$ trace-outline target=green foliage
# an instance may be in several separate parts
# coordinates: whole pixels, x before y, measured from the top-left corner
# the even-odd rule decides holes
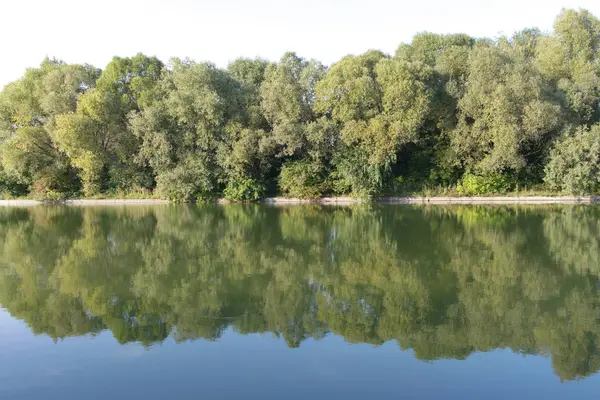
[[[273,137],[278,147],[278,156],[291,156],[303,153],[306,140],[305,135],[305,124],[311,122],[314,118],[312,107],[314,102],[316,85],[325,72],[324,66],[319,62],[315,60],[308,61],[298,56],[294,53],[285,53],[278,65],[270,65],[266,67],[265,78],[260,87],[261,108],[267,121],[271,124]]]
[[[567,136],[556,144],[551,153],[545,172],[545,182],[553,189],[575,194],[596,194],[600,189],[600,124],[596,124],[590,129],[580,128],[572,135]]]
[[[536,28],[524,29],[509,36],[475,39],[463,34],[417,33],[410,43],[401,43],[393,57],[376,50],[344,57],[328,68],[317,61],[305,59],[290,51],[277,62],[239,57],[222,70],[209,62],[200,63],[187,59],[172,59],[167,67],[155,57],[138,54],[129,58],[116,57],[101,71],[88,65],[70,65],[56,59],[45,59],[38,68],[27,69],[23,77],[0,91],[0,159],[6,180],[26,188],[26,194],[103,196],[115,193],[146,192],[178,201],[223,197],[245,201],[281,190],[283,194],[311,197],[327,194],[367,196],[459,187],[462,193],[486,194],[547,185],[551,190],[578,193],[597,192],[594,156],[576,148],[594,144],[592,136],[579,134],[600,122],[600,21],[587,10],[563,10],[556,19],[553,32],[545,33]],[[510,184],[497,177],[511,170]],[[578,132],[572,140],[567,132]]]
[[[273,165],[276,161],[274,155],[276,145],[272,137],[269,137],[265,131],[257,129],[245,129],[239,124],[229,124],[225,130],[225,134],[219,145],[216,156],[217,164],[223,168],[223,176],[221,180],[226,182],[228,187],[232,189],[249,180],[254,181],[265,190],[265,182],[268,181],[273,169]]]
[[[382,190],[384,186],[386,175],[390,172],[384,167],[368,163],[368,156],[362,149],[349,147],[337,152],[334,156],[332,162],[335,168],[330,177],[331,182],[334,192],[338,194],[350,193],[360,197],[367,197],[379,194]]]
[[[65,154],[61,152],[54,138],[56,121],[62,113],[74,112],[79,96],[94,85],[99,72],[90,66],[69,65],[57,60],[45,59],[39,67],[28,69],[22,78],[6,86],[0,94],[0,156],[6,173],[19,183],[28,187],[31,192],[41,195],[46,191],[56,191],[64,193],[71,193],[78,190],[79,182]]]
[[[430,69],[422,64],[390,59],[379,52],[371,51],[359,56],[349,56],[334,64],[317,86],[315,111],[330,117],[341,124],[341,138],[345,145],[351,147],[358,147],[363,154],[368,154],[367,163],[375,169],[386,167],[396,161],[396,156],[404,144],[417,140],[419,130],[430,110],[431,92],[428,87],[428,81],[432,75]]]
[[[268,124],[266,119],[261,110],[261,103],[260,88],[265,79],[266,69],[272,64],[267,61],[260,59],[249,59],[241,58],[234,61],[228,65],[227,69],[232,78],[240,84],[242,94],[241,104],[240,105],[243,109],[247,125],[252,128],[263,129],[268,129]]]
[[[471,196],[473,195],[496,194],[500,194],[508,192],[514,189],[515,185],[515,179],[510,174],[504,173],[499,173],[497,174],[481,176],[482,175],[465,174],[457,187],[458,194]]]
[[[214,191],[215,179],[212,170],[209,166],[209,160],[200,157],[194,158],[188,157],[176,165],[172,168],[157,176],[157,184],[156,191],[159,196],[169,200],[180,202],[185,202],[208,199],[213,196]]]
[[[600,115],[600,105],[597,100],[600,95],[600,21],[587,10],[563,10],[556,20],[554,25],[555,35],[541,38],[537,51],[537,64],[544,75],[554,83],[562,95],[564,104],[570,121],[575,124],[592,124],[599,121]]]
[[[469,59],[468,88],[458,103],[459,120],[457,126],[450,134],[452,146],[463,167],[484,174],[496,173],[508,168],[518,170],[526,167],[528,154],[538,152],[552,135],[560,126],[560,106],[552,99],[547,97],[545,83],[539,72],[535,68],[532,59],[520,57],[519,43],[514,40],[505,45],[479,46],[473,49]]]
[[[256,201],[263,197],[266,191],[265,186],[260,182],[254,179],[232,179],[227,184],[223,193],[226,199],[234,201]]]
[[[375,68],[378,62],[386,57],[382,52],[371,51],[359,56],[348,56],[333,65],[327,72],[321,81],[316,85],[316,94],[315,111],[321,114],[327,115],[337,121],[344,122],[355,120],[367,120],[377,115],[381,109],[381,89],[376,81]]]
[[[7,174],[3,169],[0,163],[0,199],[18,197],[23,196],[27,194],[27,186],[17,183],[14,178]]]
[[[120,189],[134,187],[144,180],[131,173],[132,181],[114,178],[113,174],[120,173],[120,169],[134,169],[134,157],[139,151],[139,144],[136,137],[129,128],[128,119],[129,114],[153,103],[158,95],[157,82],[161,75],[163,66],[159,60],[139,54],[131,58],[123,58],[115,57],[98,78],[96,87],[83,95],[78,99],[76,112],[62,115],[57,119],[55,139],[61,150],[67,154],[76,168],[80,169],[85,195],[93,195],[104,189],[116,189],[110,183],[117,184]],[[144,169],[137,169],[140,174],[144,173]],[[103,183],[109,183],[108,187],[104,187]]]
[[[193,199],[214,197],[218,189],[218,181],[222,179],[224,165],[217,165],[217,154],[227,134],[226,128],[229,121],[235,121],[239,116],[239,111],[237,106],[240,93],[238,84],[225,72],[208,63],[199,64],[188,60],[173,59],[172,64],[172,71],[164,76],[159,83],[160,93],[156,102],[130,117],[130,125],[134,134],[140,141],[139,162],[150,166],[154,172],[157,185],[157,193],[162,196],[180,201],[188,201]]]
[[[317,198],[323,195],[325,190],[325,172],[322,166],[317,163],[306,160],[289,162],[283,166],[279,178],[279,187],[286,196],[298,198]]]

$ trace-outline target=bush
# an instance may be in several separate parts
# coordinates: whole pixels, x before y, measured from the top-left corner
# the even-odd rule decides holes
[[[43,202],[52,203],[59,203],[64,201],[68,199],[69,198],[69,194],[63,192],[59,192],[54,190],[48,190],[44,192],[36,195],[34,195],[34,198]]]
[[[266,191],[265,185],[254,179],[248,178],[236,178],[229,181],[224,191],[224,197],[229,200],[236,201],[256,201],[263,197]]]
[[[325,186],[323,169],[320,165],[308,160],[297,161],[289,162],[283,166],[279,178],[279,186],[282,193],[290,197],[307,198],[318,198],[325,192]]]
[[[118,163],[120,164],[111,164],[107,170],[106,181],[103,186],[103,192],[111,191],[125,193],[132,191],[139,191],[146,188],[151,188],[153,185],[152,171],[146,167],[139,167],[133,164]]]
[[[590,129],[582,128],[578,129],[575,134],[559,141],[550,153],[550,159],[545,169],[545,181],[551,189],[558,190],[575,194],[597,193],[600,186],[600,123]]]
[[[376,165],[368,163],[368,157],[361,149],[353,149],[348,147],[337,153],[334,157],[333,161],[335,169],[331,177],[331,184],[334,190],[337,194],[350,193],[362,197],[368,197],[380,193],[384,186],[387,170],[385,166]]]
[[[27,193],[27,186],[20,184],[6,175],[1,169],[0,172],[0,198],[11,198],[25,196]]]
[[[201,158],[194,160],[187,160],[170,170],[163,172],[157,176],[157,185],[156,192],[161,197],[173,201],[184,202],[209,199],[213,195],[215,186],[212,174]]]
[[[513,176],[507,174],[479,175],[469,174],[465,174],[457,187],[457,192],[462,195],[479,195],[505,193],[514,189],[516,182]]]

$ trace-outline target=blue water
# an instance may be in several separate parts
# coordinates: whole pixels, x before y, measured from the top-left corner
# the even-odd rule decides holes
[[[597,399],[600,386],[600,375],[580,381],[563,382],[553,374],[549,359],[541,356],[524,356],[505,349],[473,354],[464,360],[438,360],[430,363],[416,360],[412,351],[401,351],[393,341],[377,346],[366,344],[350,344],[333,334],[321,340],[306,340],[299,349],[290,349],[284,341],[269,334],[239,335],[229,328],[217,342],[201,340],[176,344],[173,338],[150,348],[134,343],[121,345],[106,331],[94,336],[69,338],[55,342],[44,335],[34,336],[23,322],[12,319],[6,311],[0,311],[0,399],[84,399],[244,398],[276,399],[337,398],[357,399],[370,398],[403,398],[426,399],[455,398],[517,399],[525,398],[564,399]]]

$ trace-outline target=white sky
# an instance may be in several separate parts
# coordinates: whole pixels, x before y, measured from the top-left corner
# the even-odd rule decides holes
[[[519,29],[536,26],[543,30],[550,30],[554,19],[562,8],[585,8],[600,18],[600,0],[594,0],[417,0],[195,0],[0,0],[0,53],[3,59],[0,63],[0,87],[20,77],[26,67],[37,66],[45,56],[53,56],[71,63],[88,63],[104,68],[114,55],[131,56],[140,51],[167,61],[171,56],[188,57],[200,61],[209,60],[221,66],[240,56],[261,57],[276,61],[286,51],[294,51],[307,58],[315,58],[329,65],[347,54],[357,54],[373,48],[392,54],[400,43],[410,41],[414,34],[425,30],[438,33],[466,33],[477,37],[484,36],[495,37],[502,33],[510,34]]]

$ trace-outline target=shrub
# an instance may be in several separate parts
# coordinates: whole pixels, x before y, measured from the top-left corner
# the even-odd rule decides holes
[[[181,164],[170,170],[163,172],[157,176],[157,186],[156,191],[159,196],[169,200],[183,202],[198,200],[205,200],[211,197],[214,192],[214,184],[212,175],[207,167],[201,159],[195,160],[186,160]]]
[[[59,203],[64,201],[68,199],[69,198],[69,194],[63,192],[59,192],[54,190],[48,190],[38,195],[34,195],[34,199],[35,198],[41,201],[49,203]]]
[[[0,168],[0,198],[10,198],[23,196],[27,194],[27,186],[19,183],[15,180],[10,177],[6,174]]]
[[[320,165],[308,160],[297,161],[289,162],[283,166],[279,178],[279,186],[282,193],[290,197],[307,198],[316,198],[321,196],[324,192],[325,187],[323,169]]]
[[[559,190],[575,194],[596,193],[600,185],[600,123],[590,129],[582,128],[578,129],[574,135],[565,138],[557,143],[550,153],[550,159],[545,169],[545,181],[551,189]]]
[[[348,147],[334,155],[333,163],[335,167],[334,173],[332,173],[332,186],[335,192],[339,194],[352,192],[352,194],[363,197],[371,196],[380,193],[383,189],[388,170],[385,166],[370,164],[368,160],[368,156],[361,149],[353,149]]]
[[[458,193],[462,195],[472,195],[495,194],[508,192],[514,189],[515,185],[515,179],[511,175],[498,173],[499,174],[483,175],[465,174],[457,187]]]
[[[229,181],[224,191],[224,197],[229,200],[236,201],[256,201],[263,197],[266,191],[265,185],[254,179],[248,178],[236,178]]]

